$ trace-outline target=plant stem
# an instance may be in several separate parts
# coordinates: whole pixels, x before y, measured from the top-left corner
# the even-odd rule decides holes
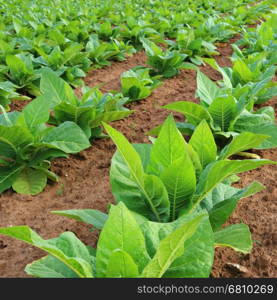
[[[258,155],[253,153],[245,152],[239,152],[235,154],[242,157],[244,157],[252,159],[260,159],[262,158]]]

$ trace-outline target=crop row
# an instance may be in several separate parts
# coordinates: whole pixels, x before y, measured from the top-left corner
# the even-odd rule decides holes
[[[269,11],[275,1],[268,0],[255,6],[246,6],[253,1],[240,0],[229,3],[221,3],[221,1],[171,1],[161,5],[160,1],[104,1],[100,2],[90,1],[86,3],[82,1],[34,1],[30,0],[16,1],[4,1],[0,0],[0,105],[6,105],[13,99],[27,99],[40,94],[39,81],[42,69],[48,67],[72,85],[75,86],[84,84],[81,80],[90,69],[106,66],[113,60],[121,60],[139,50],[143,47],[142,38],[146,38],[156,43],[160,43],[165,47],[170,47],[169,56],[176,56],[175,50],[182,54],[178,57],[197,64],[201,64],[201,57],[216,54],[214,42],[226,40],[236,33],[242,30],[241,26],[256,19]],[[172,74],[173,70],[168,69],[165,75]]]
[[[213,58],[193,56],[182,51],[180,40],[188,35],[180,30],[176,41],[167,41],[168,49],[158,46],[151,35],[141,34],[137,40],[146,51],[149,68],[138,67],[121,74],[121,91],[103,95],[98,89],[83,88],[83,95],[78,99],[70,86],[49,68],[43,68],[40,72],[39,96],[25,107],[22,112],[6,112],[4,108],[0,120],[1,165],[0,188],[1,192],[11,187],[19,193],[36,194],[43,190],[48,179],[57,180],[57,176],[50,171],[50,160],[78,152],[90,146],[90,139],[103,136],[101,124],[118,148],[113,157],[110,172],[110,182],[116,205],[111,205],[108,214],[93,209],[60,211],[54,213],[88,223],[101,231],[96,249],[85,245],[73,233],[67,232],[54,239],[45,240],[27,226],[1,228],[0,233],[19,239],[46,251],[48,255],[28,265],[25,270],[29,275],[41,277],[208,277],[212,267],[215,247],[227,246],[243,253],[250,253],[252,246],[251,235],[247,224],[236,224],[223,227],[240,199],[254,194],[265,188],[258,182],[252,182],[249,186],[239,189],[231,185],[240,178],[236,175],[275,162],[260,158],[244,150],[276,147],[276,129],[274,111],[270,106],[255,110],[255,104],[260,105],[276,94],[276,85],[272,80],[276,71],[276,14],[272,13],[257,29],[244,28],[243,37],[233,46],[232,67],[222,69]],[[200,104],[184,101],[170,103],[164,108],[183,113],[187,123],[175,123],[172,114],[158,127],[148,133],[155,136],[150,138],[151,144],[130,144],[126,138],[106,123],[128,116],[131,112],[123,106],[130,101],[146,98],[162,79],[174,76],[181,67],[197,69],[197,96],[200,100]],[[240,11],[240,16],[224,18],[233,22],[232,26],[255,19],[270,7],[267,1],[248,10],[242,6],[234,8]],[[223,79],[214,83],[194,65],[205,62],[221,73]],[[199,2],[201,7],[213,4],[221,13],[230,11],[231,7],[221,7],[222,1]],[[176,33],[180,21],[169,25],[169,29],[152,28],[169,36],[171,30]],[[161,16],[167,12],[167,7],[157,8],[153,1],[153,10]],[[182,13],[177,6],[174,20],[191,15]],[[198,16],[202,23],[205,13],[197,14],[194,6],[193,16]],[[248,157],[242,160],[234,159],[234,155]],[[119,32],[115,22],[111,32]],[[188,143],[183,135],[191,136]],[[208,6],[206,13],[212,14]]]

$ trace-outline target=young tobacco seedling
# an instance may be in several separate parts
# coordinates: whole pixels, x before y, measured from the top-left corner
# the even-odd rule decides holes
[[[122,119],[128,116],[133,112],[122,106],[130,100],[119,93],[114,95],[110,93],[104,95],[96,88],[89,88],[85,87],[82,89],[83,95],[79,98],[75,95],[73,89],[68,84],[49,69],[42,70],[42,72],[40,87],[41,85],[42,96],[45,100],[50,102],[50,107],[52,111],[51,117],[49,121],[50,124],[58,125],[64,122],[69,121],[76,123],[84,132],[88,138],[96,138],[102,136],[101,123],[102,121],[109,122]]]
[[[6,63],[8,67],[8,71],[6,74],[7,79],[17,86],[18,89],[27,91],[30,95],[39,96],[40,92],[38,85],[39,75],[35,72],[33,64],[31,55],[24,55],[22,52],[21,54],[13,55],[9,54],[6,58]]]
[[[234,52],[233,59],[233,67],[220,67],[214,59],[207,58],[203,58],[203,60],[216,70],[220,72],[223,78],[222,86],[228,89],[248,89],[248,97],[253,99],[255,103],[260,104],[268,100],[277,94],[277,85],[272,80],[275,74],[277,61],[276,56],[268,56],[268,52],[255,53],[245,58],[239,48],[233,45]],[[241,92],[245,94],[245,91]]]
[[[27,226],[18,226],[14,227],[0,228],[0,233],[8,236],[13,237],[37,247],[47,252],[48,255],[26,266],[25,270],[28,274],[36,277],[49,278],[90,278],[95,277],[102,278],[106,277],[113,278],[136,278],[141,277],[145,278],[180,277],[180,275],[169,267],[174,263],[176,268],[180,266],[182,262],[177,260],[185,254],[192,255],[188,250],[185,243],[190,240],[200,226],[207,218],[207,214],[204,213],[198,214],[189,219],[181,218],[177,223],[159,227],[163,230],[158,236],[158,226],[151,235],[147,226],[156,226],[146,221],[142,227],[132,212],[121,202],[117,206],[112,206],[103,226],[96,249],[89,246],[85,246],[72,232],[66,232],[62,234],[57,238],[45,240]]]
[[[196,37],[196,33],[194,29],[190,28],[185,28],[178,31],[177,35],[176,42],[171,40],[166,41],[169,45],[171,50],[177,50],[181,53],[186,54],[188,59],[193,63],[200,66],[203,62],[201,57],[204,56],[218,55],[219,54],[216,50],[216,46],[214,46],[211,42],[207,42],[204,38]]]
[[[121,89],[124,96],[130,99],[128,102],[130,102],[146,98],[151,94],[154,89],[158,87],[162,83],[154,77],[150,77],[149,73],[150,69],[148,68],[138,66],[123,73],[122,72],[121,79]]]
[[[67,157],[67,154],[79,152],[90,146],[89,141],[81,129],[74,122],[66,122],[57,127],[50,127],[45,124],[49,119],[49,102],[41,98],[37,98],[27,105],[20,114],[19,112],[4,113],[0,115],[0,193],[12,187],[18,193],[31,195],[35,195],[41,192],[46,186],[48,178],[54,181],[58,180],[57,176],[49,170],[51,164],[50,162],[53,158],[60,157]]]
[[[257,144],[254,148],[263,149],[277,147],[277,127],[275,123],[275,118],[274,109],[270,106],[254,111],[252,110],[253,102],[248,96],[248,90],[246,87],[233,89],[220,88],[206,76],[202,73],[198,71],[197,78],[197,90],[196,94],[200,99],[200,104],[193,103],[188,101],[177,101],[164,106],[164,108],[181,113],[186,117],[186,123],[178,123],[177,126],[184,134],[191,135],[196,126],[200,124],[201,120],[205,119],[209,124],[218,143],[226,144],[229,138],[244,132],[249,132],[266,135],[267,137],[261,144]],[[149,132],[154,134],[159,131],[159,127]]]
[[[145,38],[140,39],[145,50],[148,58],[147,63],[153,68],[150,73],[150,75],[161,75],[165,78],[169,78],[174,76],[178,74],[180,69],[184,67],[184,61],[187,56],[186,54],[182,54],[177,51],[173,50],[173,51],[168,50],[164,51],[161,48],[151,41],[150,41]]]

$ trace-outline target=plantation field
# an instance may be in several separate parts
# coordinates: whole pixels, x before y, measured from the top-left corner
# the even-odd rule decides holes
[[[277,190],[276,186],[277,136],[276,116],[277,84],[276,70],[277,56],[277,15],[274,1],[231,1],[154,1],[135,0],[111,1],[0,1],[0,277],[210,277],[277,277],[276,234]]]

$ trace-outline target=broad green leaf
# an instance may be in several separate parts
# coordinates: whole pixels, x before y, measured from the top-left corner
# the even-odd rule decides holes
[[[251,170],[267,164],[277,164],[276,162],[270,160],[262,159],[258,160],[252,159],[254,160],[237,160],[235,161],[223,160],[212,163],[208,166],[206,168],[202,173],[200,177],[196,188],[196,192],[193,197],[194,203],[191,211],[195,209],[201,201],[207,196],[209,192],[225,179],[232,175]]]
[[[163,125],[158,137],[155,141],[154,145],[153,145],[150,157],[150,161],[147,168],[147,172],[154,174],[158,176],[167,168],[173,163],[177,160],[182,159],[186,153],[185,150],[185,141],[183,137],[177,128],[172,115],[170,115],[166,120]]]
[[[71,103],[75,103],[76,102],[76,98],[72,89],[67,83],[56,75],[55,72],[51,71],[51,70],[46,68],[42,70],[40,86],[41,91],[43,95],[49,102],[51,107],[53,107],[58,104],[64,101]]]
[[[9,68],[12,75],[18,82],[15,83],[20,84],[22,83],[19,81],[22,74],[24,74],[28,73],[26,66],[23,60],[22,60],[18,57],[14,55],[8,55],[6,58],[6,62]]]
[[[9,142],[9,141],[5,139],[0,137],[0,165],[4,163],[2,162],[6,163],[3,165],[8,165],[9,163],[13,163],[15,160],[17,155],[17,151],[13,144]]]
[[[231,225],[224,228],[214,233],[215,242],[215,246],[223,246],[232,248],[237,251],[241,252],[245,254],[250,253],[251,250],[253,245],[252,244],[251,234],[249,228],[246,224],[234,224],[236,225]]]
[[[123,203],[120,203],[116,206],[112,206],[110,210],[109,217],[104,226],[101,232],[98,242],[96,258],[96,267],[97,277],[106,277],[107,275],[108,266],[114,250],[120,250],[124,251],[130,255],[135,263],[138,267],[140,273],[147,263],[148,263],[149,259],[145,246],[145,242],[144,237],[136,221],[130,212]]]
[[[50,106],[48,101],[45,101],[45,98],[41,97],[42,98],[38,97],[38,98],[32,101],[24,108],[23,112],[26,124],[27,124],[29,129],[33,129],[32,128],[37,126],[40,124],[45,123],[48,121],[50,112],[49,113]]]
[[[215,98],[217,98],[218,94],[219,94],[220,88],[213,82],[203,73],[199,71],[197,73],[197,89],[196,93],[199,98],[203,101],[209,105],[212,103]]]
[[[204,61],[210,65],[211,67],[220,72],[223,78],[223,81],[226,87],[229,88],[233,88],[232,83],[228,75],[225,70],[218,65],[215,59],[211,58],[203,58],[203,62]]]
[[[245,83],[253,81],[255,78],[254,74],[253,74],[247,65],[243,60],[239,59],[237,60],[236,60],[233,66],[233,72],[237,73],[241,81]]]
[[[164,277],[171,278],[206,278],[210,276],[211,269],[213,264],[214,256],[214,234],[212,230],[211,226],[207,217],[205,217],[200,223],[198,228],[192,236],[184,242],[184,247],[185,251],[181,256],[175,259],[167,271],[165,272]]]
[[[32,230],[27,226],[16,226],[14,227],[0,228],[0,234],[3,234],[12,237],[30,244],[47,252],[56,258],[63,263],[75,273],[79,277],[93,277],[91,263],[91,257],[89,252],[85,245],[72,233],[68,232],[61,234],[58,238],[47,240],[43,240],[37,233]]]
[[[26,169],[22,170],[15,180],[12,185],[13,190],[20,194],[30,195],[34,195],[38,194],[43,191],[47,183],[47,176],[43,171],[30,168],[24,168]]]
[[[176,101],[178,102],[173,102],[164,106],[163,107],[170,110],[176,111],[183,114],[186,118],[188,122],[192,124],[197,126],[203,119],[210,121],[211,117],[208,111],[204,109],[201,105],[192,102],[184,101]]]
[[[77,274],[58,259],[50,255],[48,255],[27,265],[25,268],[26,273],[35,277],[42,278],[78,278]]]
[[[12,167],[1,167],[0,170],[0,193],[1,193],[10,188],[24,167],[25,166],[18,165],[16,165]]]
[[[160,221],[167,219],[169,212],[169,203],[164,185],[158,177],[146,175],[144,172],[141,158],[134,148],[122,134],[106,124],[103,124],[106,130],[117,146],[120,157],[116,158],[113,158],[113,166],[111,172],[111,181],[113,193],[117,201],[122,201],[126,204],[128,208],[144,215],[144,216],[150,214],[155,220]]]
[[[205,217],[203,218],[194,234],[184,242],[184,253],[174,261],[162,277],[170,277],[174,278],[178,277],[182,278],[193,277],[209,277],[213,261],[214,253],[214,234],[210,225],[207,213],[205,213]],[[168,223],[159,223],[147,221],[146,222],[142,222],[141,227],[145,237],[148,252],[152,258],[158,249],[160,242],[176,229],[197,217],[195,216],[203,213],[199,212],[196,214],[191,214],[179,217],[176,221]]]
[[[172,221],[176,219],[181,208],[189,206],[191,198],[195,191],[196,185],[196,179],[195,170],[192,162],[188,154],[186,154],[183,159],[179,159],[174,162],[167,168],[164,171],[161,175],[161,179],[166,187],[170,204],[170,216]]]
[[[133,147],[123,135],[119,132],[107,124],[104,123],[103,125],[105,129],[113,141],[116,145],[118,150],[129,169],[133,177],[139,186],[143,187],[144,185],[144,173],[143,168],[140,157]]]
[[[212,203],[210,207],[208,207],[209,213],[210,222],[213,229],[214,230],[218,229],[221,226],[226,222],[236,207],[237,204],[240,199],[250,196],[257,193],[265,188],[263,185],[258,182],[254,181],[250,185],[243,189],[239,190],[227,185],[223,185],[226,189],[224,194],[221,188],[215,194],[215,192],[220,186],[220,185],[212,191]],[[206,202],[206,197],[204,201]]]
[[[153,213],[156,221],[167,221],[170,213],[170,202],[169,202],[167,190],[161,179],[158,176],[145,174],[144,179],[144,188],[148,196],[146,199],[146,204]]]
[[[15,125],[17,120],[21,113],[16,111],[12,111],[14,112],[4,113],[0,114],[0,125],[2,125],[6,127],[9,127]]]
[[[267,139],[267,135],[256,134],[249,132],[244,132],[234,137],[232,141],[228,145],[223,148],[220,154],[219,159],[223,160],[239,152],[254,148],[257,148],[263,141]]]
[[[18,147],[22,148],[32,143],[34,139],[30,132],[25,128],[18,126],[7,127],[3,126],[0,125],[0,136],[1,138],[6,140],[11,143],[14,147],[18,148]]]
[[[215,98],[209,107],[208,110],[213,119],[214,123],[214,125],[216,125],[220,127],[222,131],[228,131],[231,122],[235,116],[236,107],[236,103],[235,99],[231,96],[227,96],[229,97],[221,97]]]
[[[78,221],[81,221],[91,225],[98,229],[102,229],[108,217],[107,214],[103,213],[100,211],[92,209],[80,209],[76,210],[68,210],[56,211],[52,211],[52,213],[74,219]]]
[[[217,148],[213,135],[209,126],[205,120],[203,120],[196,128],[189,142],[189,143],[197,153],[199,157],[201,164],[203,168],[211,162],[215,160],[217,155]]]
[[[184,242],[190,238],[194,234],[198,227],[204,216],[205,215],[201,215],[188,222],[184,225],[180,227],[175,230],[161,241],[155,255],[152,259],[143,270],[141,277],[148,278],[161,278],[164,274],[169,268],[175,259],[179,257],[183,254],[186,249],[184,247]]]
[[[118,151],[117,151],[112,158],[112,162],[110,172],[110,179],[112,191],[113,194],[117,203],[123,201],[127,207],[131,210],[140,214],[152,220],[166,221],[168,217],[169,213],[169,201],[168,204],[168,212],[163,216],[159,216],[158,211],[156,210],[152,211],[149,201],[152,199],[150,194],[148,194],[151,190],[151,184],[147,192],[143,186],[143,192],[140,188],[135,179],[132,175],[130,170],[128,166]],[[163,185],[157,177],[156,180],[160,187],[159,189],[163,191],[165,187]],[[155,206],[153,202],[152,206],[155,210]],[[153,185],[152,188],[156,188]],[[163,195],[163,193],[160,194]]]
[[[93,128],[97,127],[101,125],[101,122],[110,122],[123,119],[123,118],[127,117],[135,111],[131,110],[129,111],[109,111],[99,114],[95,119],[90,122],[89,123],[90,127]]]
[[[133,146],[140,157],[143,165],[143,168],[145,171],[150,160],[150,156],[152,148],[152,144],[133,144]]]
[[[136,264],[130,255],[126,252],[122,250],[115,250],[112,254],[109,261],[107,268],[106,277],[111,278],[137,278],[139,277],[138,268]]]
[[[260,145],[255,148],[258,149],[266,149],[273,148],[277,147],[277,125],[275,124],[262,124],[264,125],[256,126],[252,126],[247,128],[247,130],[256,134],[266,135],[270,137],[266,139],[260,144]]]
[[[65,122],[57,127],[49,131],[47,135],[43,138],[42,142],[53,146],[67,153],[77,153],[91,146],[86,136],[79,126],[72,122]]]

